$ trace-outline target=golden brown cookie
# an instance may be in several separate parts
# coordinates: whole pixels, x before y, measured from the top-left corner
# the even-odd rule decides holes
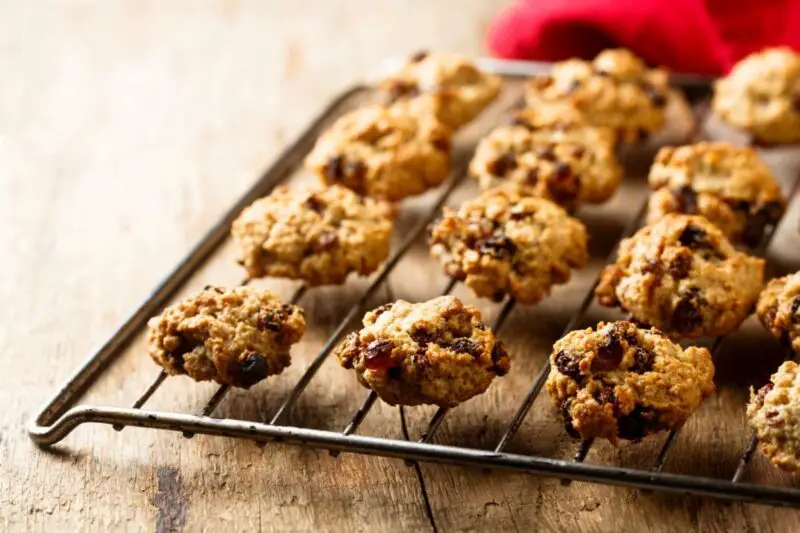
[[[605,438],[614,443],[617,439],[638,440],[655,432],[679,428],[715,389],[713,381],[714,369],[709,350],[697,347],[682,348],[656,329],[639,329],[632,322],[621,321],[610,323],[600,323],[597,327],[571,332],[555,343],[550,359],[550,374],[545,385],[557,409],[561,410],[567,432],[575,438]]]
[[[167,308],[159,315],[149,320],[148,350],[152,358],[170,375],[186,374],[196,381],[210,380],[237,387],[248,388],[269,376],[281,373],[291,362],[290,347],[301,339],[306,326],[302,310],[297,306],[284,304],[273,294],[268,291],[247,287],[228,289],[217,287],[208,287],[199,293]]]
[[[305,161],[306,166],[320,177],[324,183],[344,185],[360,194],[391,201],[397,201],[409,196],[420,194],[442,183],[448,176],[450,169],[451,130],[432,118],[419,118],[401,109],[373,105],[361,108],[342,116],[325,132],[320,136],[314,148]]]
[[[444,407],[453,407],[485,391],[495,377],[505,375],[509,369],[509,358],[501,342],[495,338],[491,330],[481,322],[481,314],[476,308],[464,304],[455,296],[443,296],[425,302],[413,304],[402,300],[379,307],[365,315],[362,329],[349,335],[335,352],[342,367],[354,369],[360,383],[376,392],[381,399],[392,405],[434,404]]]
[[[615,137],[612,129],[565,121],[553,123],[532,109],[516,114],[511,125],[500,126],[480,141],[470,167],[470,174],[478,179],[483,190],[502,183],[514,183],[526,186],[534,195],[551,200],[568,208],[573,208],[582,203],[601,203],[611,197],[620,184],[622,170],[615,156]]]
[[[792,346],[795,352],[800,353],[800,271],[791,275],[771,280],[759,297],[757,308],[757,314],[763,326],[777,338]]]
[[[771,172],[752,148],[734,146],[725,142],[703,142],[695,144],[678,147],[665,147],[660,150],[650,171],[649,180],[653,192],[649,198],[647,223],[653,223],[669,213],[697,214],[703,216],[719,227],[731,241],[754,247],[762,240],[766,227],[777,223],[785,212],[786,202],[779,186]]]
[[[800,367],[792,360],[783,363],[772,376],[770,382],[756,392],[751,388],[751,397],[747,409],[749,421],[758,438],[761,451],[767,456],[774,465],[781,469],[794,474],[800,473]]]
[[[612,49],[603,51],[592,61],[573,59],[556,63],[549,74],[536,75],[526,85],[526,102],[528,106],[552,117],[563,116],[577,117],[582,121],[593,125],[613,128],[622,142],[636,142],[661,129],[665,122],[664,110],[667,104],[669,94],[668,77],[664,69],[649,69],[642,60],[626,49]]]
[[[714,87],[713,111],[725,122],[735,127],[748,132],[759,141],[770,143],[792,143],[800,141],[800,54],[788,48],[783,47],[767,49],[750,55],[739,61],[727,76],[717,81]]]
[[[601,305],[616,306],[629,313],[636,322],[657,327],[674,338],[694,338],[723,335],[735,329],[753,310],[764,281],[764,260],[750,256],[735,249],[718,228],[702,217],[670,214],[653,224],[641,229],[633,236],[621,242],[616,262],[604,268],[596,293]]]
[[[469,122],[497,97],[502,87],[502,80],[497,76],[481,72],[473,62],[464,57],[453,54],[419,52],[410,57],[398,73],[385,79],[378,88],[385,93],[388,102],[395,107],[400,107],[418,116],[430,116],[455,129]]]
[[[570,279],[571,269],[584,267],[588,260],[587,242],[588,235],[582,223],[548,200],[531,196],[518,187],[507,186],[486,191],[477,198],[465,203],[457,210],[445,208],[442,217],[430,226],[429,241],[432,256],[440,260],[446,274],[455,279],[462,280],[479,296],[500,300],[508,293],[522,304],[535,303],[548,295],[553,285],[566,283]]]
[[[343,283],[351,272],[368,275],[377,269],[389,255],[392,224],[388,205],[356,194],[348,189],[335,185],[324,189],[276,187],[270,195],[255,202],[244,210],[232,225],[232,236],[239,250],[239,259],[251,278],[267,276],[301,279],[311,286]]]

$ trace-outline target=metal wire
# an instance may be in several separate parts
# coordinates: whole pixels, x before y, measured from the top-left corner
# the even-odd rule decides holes
[[[440,407],[431,419],[427,428],[421,437],[418,442],[425,443],[429,442],[438,430],[450,409],[445,407]],[[498,315],[492,328],[495,335],[497,335],[508,317],[513,310],[516,304],[516,300],[509,297],[506,300]]]
[[[122,350],[125,345],[140,331],[148,317],[164,304],[218,247],[229,233],[230,223],[242,208],[263,195],[297,168],[323,126],[335,117],[334,111],[351,96],[365,89],[357,87],[335,102],[301,137],[258,182],[217,224],[106,344],[78,370],[44,407],[27,429],[33,441],[45,447],[59,441],[82,423],[110,424],[117,428],[129,425],[189,433],[200,433],[255,440],[259,443],[273,441],[314,446],[331,450],[395,457],[411,461],[426,461],[484,468],[508,469],[564,479],[575,479],[643,489],[695,494],[763,503],[800,507],[800,490],[742,483],[738,480],[749,458],[747,450],[733,481],[662,473],[661,469],[677,433],[670,433],[657,459],[656,472],[581,463],[592,443],[584,442],[574,462],[502,452],[519,428],[546,380],[549,364],[545,363],[494,452],[429,443],[444,419],[448,410],[439,410],[430,421],[421,442],[359,436],[356,432],[378,398],[371,392],[342,433],[279,425],[335,345],[375,292],[463,178],[466,162],[458,165],[451,180],[439,197],[428,219],[418,224],[376,276],[359,301],[353,306],[280,407],[269,424],[211,417],[228,390],[220,387],[198,415],[143,410],[144,405],[167,376],[162,372],[130,409],[75,404],[80,394]],[[596,281],[567,327],[567,332],[578,326],[592,300]],[[493,68],[506,68],[499,73],[507,75],[516,69],[530,74],[528,65],[499,63]],[[748,448],[756,448],[752,438]],[[633,233],[625,231],[623,237]]]
[[[495,448],[495,452],[502,452],[517,432],[541,390],[549,374],[550,366],[547,358],[533,384],[504,434]],[[599,272],[592,285],[586,294],[577,311],[572,317],[562,333],[562,337],[577,327],[594,298],[594,292],[600,280]],[[635,233],[646,210],[647,204],[645,199],[636,215],[624,230],[622,235],[610,253],[604,264],[609,264],[614,260],[621,240],[629,237]]]

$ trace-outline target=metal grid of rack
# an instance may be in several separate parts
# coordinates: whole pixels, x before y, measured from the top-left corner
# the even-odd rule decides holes
[[[341,94],[242,198],[237,202],[151,295],[100,349],[85,362],[45,406],[28,427],[30,436],[38,445],[49,446],[63,439],[79,425],[89,423],[106,424],[121,432],[125,426],[133,426],[178,431],[188,438],[197,433],[247,439],[262,443],[273,441],[330,449],[331,453],[349,452],[447,464],[519,471],[545,476],[653,490],[690,494],[800,508],[800,489],[740,482],[756,444],[755,436],[751,438],[732,477],[725,479],[662,472],[678,430],[669,433],[650,469],[639,469],[586,464],[584,460],[593,443],[587,440],[579,444],[573,461],[505,452],[506,447],[517,432],[544,385],[550,368],[546,360],[497,445],[490,450],[434,444],[430,442],[448,414],[448,408],[437,409],[418,441],[361,436],[356,432],[378,398],[374,392],[369,392],[346,426],[338,432],[285,425],[287,415],[339,341],[362,313],[371,296],[383,286],[390,274],[462,181],[466,171],[466,162],[456,165],[452,176],[437,197],[429,213],[410,230],[333,332],[269,421],[259,422],[211,417],[229,390],[222,385],[196,415],[146,410],[145,404],[166,379],[162,371],[129,409],[78,403],[83,393],[143,328],[148,318],[160,310],[226,239],[232,221],[244,207],[270,191],[298,167],[324,125],[329,122],[340,105],[352,97],[370,91],[368,86],[359,85]],[[482,60],[481,67],[509,78],[526,77],[542,70],[543,64]],[[672,84],[683,89],[692,100],[708,95],[709,81],[697,78],[675,77]],[[565,333],[577,327],[592,301],[596,279],[567,325]],[[516,303],[509,297],[503,304],[492,327],[497,331],[501,329]],[[640,225],[644,210],[643,205],[620,238],[632,235]],[[756,253],[763,254],[774,232],[772,226]],[[290,301],[299,302],[306,292],[306,286],[300,286]],[[448,294],[455,288],[456,282],[451,280],[441,293]],[[713,342],[712,351],[720,350],[722,338]],[[401,407],[401,418],[405,422],[405,414]]]

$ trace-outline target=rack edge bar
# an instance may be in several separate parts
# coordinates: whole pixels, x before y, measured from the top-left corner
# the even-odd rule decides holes
[[[116,424],[248,439],[307,445],[334,450],[480,468],[503,469],[578,481],[599,482],[618,486],[697,495],[749,502],[800,508],[800,492],[792,489],[733,482],[725,480],[578,463],[555,459],[408,441],[353,435],[346,436],[336,432],[287,426],[273,426],[268,424],[162,412],[90,406],[80,406],[70,410],[50,428],[31,428],[31,438],[42,446],[58,442],[78,426],[85,423]]]

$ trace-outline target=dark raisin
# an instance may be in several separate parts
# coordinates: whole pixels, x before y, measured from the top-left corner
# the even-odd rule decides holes
[[[555,166],[555,173],[556,177],[560,180],[566,179],[572,175],[572,170],[570,166],[566,163],[560,160]]]
[[[338,234],[334,231],[325,231],[316,239],[312,245],[313,252],[317,253],[331,250],[336,247],[339,241]]]
[[[369,343],[366,348],[364,362],[367,369],[374,370],[378,370],[387,368],[393,364],[391,355],[395,344],[390,340],[386,339],[378,339]]]
[[[594,74],[600,77],[604,77],[609,76],[611,75],[606,71],[601,69],[594,69]]]
[[[307,199],[304,204],[308,208],[317,213],[322,213],[327,206],[325,202],[316,195],[312,193]]]
[[[394,367],[390,367],[387,371],[387,377],[391,379],[399,379],[402,375],[402,367],[400,366],[392,366]]]
[[[800,322],[800,314],[798,314],[798,310],[800,310],[800,295],[792,300],[791,311],[791,319],[792,323],[796,324],[796,323]]]
[[[649,136],[649,132],[645,129],[643,128],[639,128],[637,132],[638,139],[639,141],[643,141],[647,140]]]
[[[506,350],[502,341],[496,341],[493,347],[491,354],[491,358],[493,362],[497,362],[507,357],[508,355]]]
[[[774,387],[774,383],[768,383],[762,387],[757,391],[756,401],[759,406],[763,405],[766,396]]]
[[[686,334],[691,332],[702,324],[703,318],[699,308],[702,299],[699,295],[699,290],[695,288],[690,290],[687,294],[684,295],[674,308],[671,319],[672,326],[677,332]]]
[[[266,378],[268,374],[268,367],[263,355],[256,353],[250,353],[241,360],[235,374],[237,383],[244,388],[248,388]]]
[[[664,107],[666,104],[666,98],[664,94],[660,91],[650,85],[646,85],[644,88],[645,93],[656,107]]]
[[[599,372],[616,370],[620,364],[624,355],[625,350],[619,338],[613,334],[609,334],[603,343],[598,346],[596,356],[592,359],[591,370],[594,372]]]
[[[432,144],[437,150],[444,152],[449,152],[451,148],[451,143],[449,138],[445,136],[435,137],[431,142]]]
[[[427,50],[421,50],[414,53],[410,58],[411,63],[416,63],[421,61],[425,59],[429,54]]]
[[[477,243],[480,253],[483,254],[490,255],[498,259],[510,258],[516,253],[517,247],[509,237],[501,235],[493,235]]]
[[[580,383],[582,376],[580,366],[580,357],[570,353],[565,350],[561,350],[556,355],[554,363],[560,373],[571,378]]]
[[[800,113],[800,94],[795,94],[792,100],[792,104],[795,111],[795,112]]]
[[[637,405],[629,414],[622,416],[618,419],[618,437],[629,440],[638,440],[644,437],[652,430],[658,429],[659,425],[659,418],[657,412],[647,408]]]
[[[677,190],[674,194],[677,202],[679,211],[685,214],[696,214],[698,211],[698,200],[696,191],[690,186],[686,185]]]
[[[578,158],[582,158],[586,151],[584,147],[580,145],[577,145],[573,147],[572,152],[574,157]]]
[[[499,177],[504,177],[509,172],[517,168],[516,157],[514,153],[509,151],[501,155],[496,159],[488,164],[488,171],[493,175]]]
[[[374,315],[376,318],[393,307],[393,303],[389,303],[382,305],[377,308],[373,310]]]
[[[535,130],[534,126],[523,116],[518,114],[510,118],[510,124],[514,126],[520,126],[532,131]]]
[[[707,233],[702,229],[692,225],[687,225],[680,235],[678,239],[681,245],[694,249],[698,249],[705,248],[709,246]]]
[[[547,183],[548,192],[557,203],[565,203],[574,200],[578,195],[580,187],[580,181],[577,177],[573,175],[571,167],[567,163],[559,162],[555,166],[555,172],[554,179]]]
[[[505,297],[505,291],[501,289],[502,290],[498,290],[491,295],[491,298],[493,301],[498,303],[503,301]]]
[[[579,432],[573,427],[572,422],[572,417],[569,411],[572,402],[568,399],[562,403],[562,414],[564,421],[565,429],[568,434],[569,435],[574,438],[580,438]]]
[[[434,340],[434,334],[430,331],[422,328],[418,328],[411,331],[410,335],[412,339],[422,347],[425,347]]]
[[[752,248],[757,246],[763,238],[767,226],[773,225],[779,221],[783,213],[783,207],[781,203],[773,202],[764,205],[753,214],[747,217],[747,222],[743,236],[743,240],[746,245]]]
[[[363,191],[363,184],[367,169],[366,165],[362,162],[358,160],[347,162],[344,168],[344,183],[350,188],[358,192]]]
[[[449,348],[458,353],[463,353],[468,354],[474,357],[479,357],[481,354],[481,348],[479,344],[471,339],[459,338],[450,343]]]
[[[270,310],[264,312],[258,316],[257,323],[257,327],[262,330],[266,330],[278,333],[282,330],[282,321],[286,318],[283,311],[278,311]]]
[[[638,347],[634,349],[633,357],[634,361],[628,371],[633,372],[640,374],[651,371],[655,360],[655,353],[648,349],[642,347]]]
[[[668,268],[668,273],[676,280],[684,279],[689,276],[693,261],[693,257],[691,253],[679,253],[671,262]]]
[[[388,90],[390,104],[404,97],[413,97],[420,94],[419,87],[414,83],[410,83],[399,81],[394,81],[390,86]]]
[[[531,184],[529,185],[534,185],[538,182],[539,172],[537,168],[534,168],[530,170],[526,176],[526,183]]]
[[[549,161],[556,161],[556,155],[551,147],[544,147],[539,149],[537,153],[538,157],[544,160]]]
[[[344,161],[343,157],[339,156],[335,156],[330,159],[325,167],[325,173],[328,178],[333,181],[339,181],[343,178],[344,174]]]

